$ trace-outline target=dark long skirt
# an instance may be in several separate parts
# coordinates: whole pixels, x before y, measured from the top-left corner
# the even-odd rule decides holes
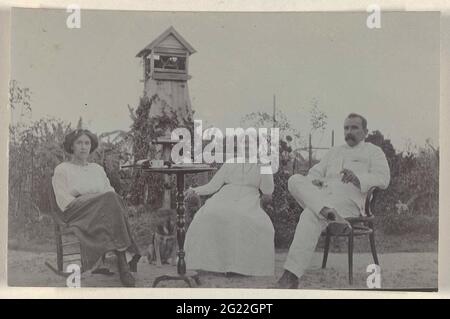
[[[108,192],[100,194],[87,194],[76,198],[67,208],[63,213],[62,218],[80,241],[83,264],[83,268],[87,270],[91,269],[96,263],[106,252],[125,249],[131,253],[140,255],[138,248],[132,236],[126,216],[126,207],[122,198],[114,192]]]

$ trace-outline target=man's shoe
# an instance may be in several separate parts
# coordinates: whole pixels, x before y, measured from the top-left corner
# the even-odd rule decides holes
[[[291,272],[287,270],[285,270],[274,288],[281,289],[296,289],[298,288],[299,280],[297,276]]]
[[[137,273],[137,266],[139,261],[141,257],[142,256],[137,254],[133,256],[133,257],[128,264],[131,272]]]
[[[328,223],[328,228],[331,234],[334,235],[339,235],[346,236],[350,235],[352,231],[352,227],[349,222],[341,222],[333,221]]]
[[[110,276],[114,275],[114,271],[113,273],[109,268],[103,267],[101,268],[97,268],[90,273],[95,274],[101,274],[106,276]]]
[[[130,271],[130,267],[126,260],[125,253],[125,252],[121,251],[123,252],[116,251],[118,266],[120,280],[123,286],[126,287],[135,287],[135,279],[132,275]]]

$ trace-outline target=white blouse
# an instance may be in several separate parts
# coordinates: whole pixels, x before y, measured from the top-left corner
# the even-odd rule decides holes
[[[70,162],[64,162],[55,167],[52,183],[55,194],[57,204],[63,212],[73,200],[80,195],[96,193],[103,193],[114,190],[102,166],[95,163],[89,163],[85,166],[77,165]]]

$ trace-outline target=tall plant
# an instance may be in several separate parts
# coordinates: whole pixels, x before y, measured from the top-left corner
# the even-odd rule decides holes
[[[166,101],[161,99],[156,94],[151,97],[145,95],[140,98],[139,105],[135,110],[129,106],[130,116],[133,122],[130,133],[132,137],[133,145],[133,156],[135,162],[142,159],[155,158],[159,156],[159,148],[153,143],[157,138],[165,135],[176,128],[181,127],[188,128],[193,136],[193,125],[192,112],[188,114],[187,118],[180,118],[175,111]],[[132,185],[130,195],[130,199],[133,204],[138,204],[143,203],[158,207],[161,203],[164,185],[162,176],[153,174],[144,174],[139,170],[135,170],[132,174]],[[155,116],[150,115],[151,106],[157,103],[162,104],[162,114]]]
[[[28,228],[33,226],[36,221],[42,217],[41,213],[48,212],[51,208],[50,200],[51,184],[51,177],[55,167],[67,158],[61,146],[65,135],[71,130],[70,125],[60,120],[50,118],[32,122],[30,126],[25,126],[20,123],[10,126],[9,145],[9,210],[10,222],[21,227],[25,226],[25,234]]]

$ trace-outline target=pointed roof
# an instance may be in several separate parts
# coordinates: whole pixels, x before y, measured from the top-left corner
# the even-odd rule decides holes
[[[172,35],[188,50],[189,54],[192,54],[196,52],[196,51],[178,32],[171,26],[159,36],[143,49],[135,56],[137,57],[141,57],[145,55],[151,51],[156,47],[169,36]]]

